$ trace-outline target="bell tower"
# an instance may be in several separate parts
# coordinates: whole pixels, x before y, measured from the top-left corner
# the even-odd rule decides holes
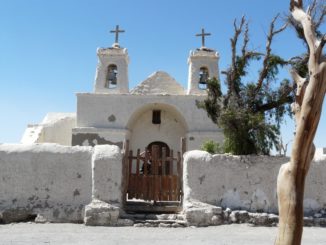
[[[94,91],[96,93],[107,93],[112,94],[129,93],[128,67],[129,62],[129,58],[128,53],[126,48],[121,48],[118,41],[119,33],[123,33],[125,30],[120,30],[118,24],[115,30],[110,31],[111,33],[115,33],[115,43],[109,48],[97,48],[98,63],[96,73]]]
[[[205,36],[210,36],[210,33],[206,33],[203,28],[201,34],[195,34],[202,37],[202,44],[201,48],[194,50],[196,51],[191,51],[188,60],[189,69],[188,76],[188,89],[187,94],[203,95],[206,94],[207,80],[214,77],[219,79],[219,73],[218,66],[219,54],[214,50],[205,47]]]

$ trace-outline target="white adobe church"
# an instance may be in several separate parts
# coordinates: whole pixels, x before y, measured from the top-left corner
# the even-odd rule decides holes
[[[267,220],[268,225],[275,223],[275,213],[277,213],[276,178],[281,165],[290,160],[286,157],[214,155],[197,150],[204,141],[210,139],[220,142],[224,139],[222,132],[208,119],[205,111],[197,108],[195,100],[203,100],[206,96],[206,82],[209,77],[218,77],[218,53],[205,47],[205,31],[198,35],[202,37],[202,47],[191,52],[188,60],[189,68],[187,91],[167,73],[160,71],[154,73],[133,89],[129,91],[128,69],[129,59],[127,50],[119,46],[118,35],[120,31],[117,25],[115,32],[116,40],[111,48],[101,48],[97,50],[98,60],[94,90],[92,93],[77,93],[77,113],[49,113],[40,124],[28,126],[22,139],[22,144],[0,144],[0,176],[1,182],[0,203],[0,224],[30,220],[35,217],[35,222],[83,222],[87,225],[133,225],[134,221],[125,216],[127,211],[157,211],[181,212],[182,220],[177,221],[185,226],[204,226],[235,222],[231,214],[226,215],[221,209],[228,207],[234,210],[234,217],[239,213],[238,209],[253,212],[273,213]],[[323,214],[326,206],[326,158],[326,149],[318,149],[307,180],[307,194],[304,201],[305,212],[310,215],[317,212],[319,217]],[[140,174],[140,163],[147,159],[147,153],[142,159],[139,150],[136,157],[125,149],[142,150],[151,145],[155,145],[151,163],[153,172],[148,174],[146,170]],[[182,158],[179,152],[175,158],[172,153],[167,156],[168,149],[184,152],[184,144],[180,150],[181,137],[186,139],[186,153]],[[141,198],[145,201],[150,201],[150,210],[141,202],[136,205],[133,201]],[[261,220],[266,220],[266,214],[262,216],[251,216]],[[314,224],[322,224],[321,219],[316,217]],[[161,147],[162,156],[158,156],[157,145]],[[122,150],[123,143],[128,140],[130,144]],[[162,216],[153,221],[157,225]],[[34,143],[58,143],[56,144],[32,144]],[[179,215],[173,215],[178,219]]]
[[[167,73],[162,71],[155,72],[133,89],[129,90],[129,78],[128,74],[129,58],[127,49],[119,46],[118,39],[119,33],[124,32],[117,26],[115,30],[115,43],[109,48],[101,48],[97,49],[98,62],[93,93],[77,93],[77,114],[49,113],[40,125],[29,125],[22,139],[22,143],[57,143],[65,145],[84,145],[111,144],[122,147],[124,141],[129,140],[131,150],[143,149],[154,142],[175,150],[180,150],[180,138],[186,138],[187,150],[199,149],[204,141],[211,139],[221,143],[223,136],[221,130],[208,119],[205,111],[197,108],[195,100],[203,100],[206,96],[206,82],[208,78],[219,77],[218,61],[220,56],[216,51],[205,47],[205,36],[211,34],[203,32],[196,35],[202,37],[202,47],[191,52],[188,61],[189,68],[188,81],[188,88],[184,89],[176,80]]]

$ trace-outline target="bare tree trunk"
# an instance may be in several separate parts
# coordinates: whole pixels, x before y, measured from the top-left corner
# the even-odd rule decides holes
[[[315,148],[313,142],[321,114],[323,101],[326,90],[326,63],[323,59],[322,55],[322,51],[326,41],[325,35],[320,41],[316,38],[315,27],[311,17],[310,9],[306,12],[303,11],[303,5],[302,0],[291,0],[291,11],[293,18],[303,26],[305,38],[309,47],[310,56],[308,65],[309,73],[309,79],[307,80],[299,76],[295,70],[292,73],[293,78],[297,84],[297,88],[296,99],[294,107],[296,123],[296,133],[292,149],[291,157],[291,161],[283,165],[280,169],[277,182],[277,188],[279,211],[279,228],[276,245],[297,245],[301,244],[301,240],[303,227],[303,206],[305,179],[315,152]]]

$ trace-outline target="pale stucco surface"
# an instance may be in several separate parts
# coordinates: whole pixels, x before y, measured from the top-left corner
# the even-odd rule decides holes
[[[24,208],[34,214],[40,214],[44,216],[49,220],[60,221],[77,221],[82,219],[82,213],[84,206],[91,201],[91,166],[92,148],[88,147],[67,147],[54,144],[20,145],[5,144],[0,146],[0,210]]]
[[[222,142],[223,137],[219,128],[208,119],[205,111],[197,108],[196,101],[205,99],[207,93],[205,89],[200,89],[199,84],[201,69],[206,69],[210,78],[219,77],[218,65],[219,55],[215,50],[203,48],[191,52],[188,60],[189,70],[187,91],[171,76],[163,71],[155,72],[129,92],[128,70],[129,60],[127,50],[114,45],[114,48],[101,48],[97,50],[98,60],[94,89],[94,93],[77,93],[77,119],[76,126],[72,131],[72,145],[84,145],[113,144],[121,147],[125,140],[130,140],[130,147],[134,152],[138,149],[142,150],[152,142],[163,142],[175,151],[180,151],[180,144],[181,138],[186,138],[187,151],[200,148],[204,141],[211,140]],[[112,89],[105,87],[108,75],[108,68],[111,64],[117,67],[117,86]],[[159,125],[152,124],[152,110],[162,110],[162,119]]]
[[[76,125],[76,113],[48,113],[40,124],[33,125],[29,125],[25,131],[21,140],[21,144],[45,143],[55,143],[70,146],[72,139],[72,130]]]
[[[180,136],[185,137],[187,142],[187,150],[198,149],[205,140],[212,139],[221,142],[223,138],[222,132],[208,119],[205,111],[197,108],[196,104],[196,100],[202,100],[204,96],[187,95],[113,95],[85,93],[80,93],[76,95],[78,100],[77,109],[77,128],[73,129],[73,137],[79,134],[96,133],[101,137],[107,138],[113,143],[122,141],[125,139],[131,139],[134,143],[131,144],[131,149],[135,150],[154,141],[164,141],[173,142],[170,147],[176,150],[180,150]],[[163,116],[167,115],[168,121],[162,121],[162,125],[149,125],[149,119],[151,110],[159,109],[163,111]],[[177,127],[179,131],[176,133],[176,128],[170,127],[171,125]],[[141,129],[141,123],[145,123]],[[108,120],[113,118],[114,115],[114,120]],[[175,123],[172,123],[173,119]]]
[[[97,50],[98,62],[95,79],[94,89],[95,93],[106,93],[110,94],[129,93],[129,88],[128,69],[129,59],[127,49],[117,48],[98,48]],[[106,88],[105,86],[108,68],[111,65],[117,65],[117,87],[113,89]]]
[[[44,220],[55,222],[81,222],[84,217],[85,206],[98,200],[111,207],[115,207],[117,214],[122,207],[122,198],[124,186],[122,158],[123,154],[117,146],[111,145],[103,145],[92,147],[71,147],[54,144],[33,144],[25,145],[1,144],[0,149],[0,221],[1,213],[12,210],[14,214],[22,210],[31,214],[38,215]],[[185,154],[183,169],[184,204],[187,209],[187,204],[207,204],[251,211],[277,212],[276,185],[277,174],[281,165],[290,159],[281,157],[212,155],[202,151],[190,151]],[[306,213],[311,212],[315,213],[326,208],[326,161],[313,161],[307,180],[304,203]]]
[[[219,69],[218,67],[219,55],[215,50],[207,49],[196,49],[198,50],[191,51],[188,60],[189,69],[188,76],[188,87],[187,94],[198,94],[205,95],[207,94],[206,90],[203,90],[199,88],[198,84],[200,76],[199,77],[200,69],[205,67],[208,71],[209,78],[215,78],[219,79]]]
[[[277,213],[276,181],[279,169],[282,164],[288,162],[288,158],[282,157],[252,156],[212,155],[206,152],[200,151],[192,151],[185,154],[184,163],[184,197],[185,203],[190,202],[197,201],[223,207],[228,207],[232,209],[242,209],[254,212],[259,211]],[[304,204],[306,213],[318,211],[326,207],[326,160],[322,161],[316,161],[312,163],[311,168],[307,177]]]
[[[120,148],[116,146],[112,145],[100,145],[95,147],[94,152],[92,159],[92,199],[100,200],[107,203],[114,204],[120,206],[122,202],[122,191],[123,193],[122,184],[122,156]]]
[[[12,219],[15,220],[19,212],[32,215],[38,215],[44,220],[54,222],[82,222],[84,215],[84,209],[93,199],[97,199],[120,206],[122,195],[122,156],[120,150],[117,146],[111,146],[105,145],[93,147],[83,147],[77,146],[71,147],[54,144],[30,144],[26,145],[10,144],[2,144],[0,148],[0,219],[1,222],[1,214],[10,211],[13,215]]]

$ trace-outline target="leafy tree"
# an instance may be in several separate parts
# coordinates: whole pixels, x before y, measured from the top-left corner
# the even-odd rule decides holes
[[[285,29],[287,25],[275,30],[275,24],[279,16],[276,16],[271,22],[269,32],[267,36],[266,51],[263,53],[248,49],[249,37],[249,26],[244,16],[239,23],[234,20],[234,35],[231,39],[232,61],[227,70],[222,72],[225,76],[225,82],[227,89],[226,94],[222,94],[220,81],[215,78],[207,80],[207,89],[208,93],[207,98],[203,101],[197,101],[197,106],[206,110],[209,118],[220,127],[223,129],[225,138],[224,147],[225,152],[239,155],[244,154],[268,154],[273,146],[278,146],[280,124],[286,113],[291,113],[291,109],[290,105],[294,100],[294,88],[286,78],[275,88],[275,84],[280,68],[290,63],[279,56],[272,53],[271,45],[274,37]],[[246,81],[249,66],[254,63],[261,63],[261,68],[258,73],[258,78],[256,82]],[[242,37],[242,44],[239,50],[239,41]]]
[[[222,153],[223,151],[223,150],[220,145],[219,143],[215,142],[212,140],[207,140],[209,141],[205,141],[201,147],[201,150],[206,151],[211,154],[215,154]]]

